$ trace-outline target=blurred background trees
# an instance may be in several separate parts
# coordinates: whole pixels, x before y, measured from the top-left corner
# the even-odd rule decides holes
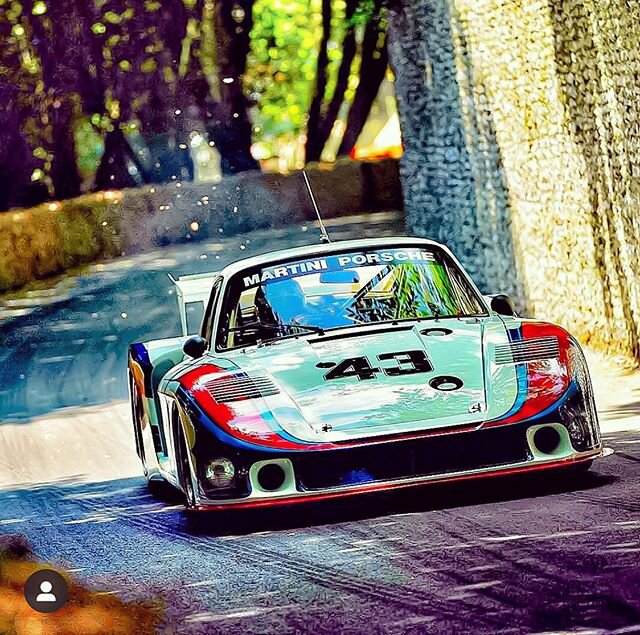
[[[64,199],[89,191],[198,179],[213,180],[227,174],[259,169],[286,171],[300,167],[309,161],[333,161],[337,156],[351,154],[369,118],[370,130],[365,136],[367,144],[395,112],[386,51],[386,20],[382,0],[84,0],[0,0],[0,209],[32,205],[49,198]]]

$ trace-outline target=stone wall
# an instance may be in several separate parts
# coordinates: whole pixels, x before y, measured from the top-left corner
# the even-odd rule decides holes
[[[392,0],[390,11],[390,54],[394,69],[406,152],[401,164],[409,233],[442,239],[451,246],[486,291],[509,291],[527,312],[568,326],[583,340],[612,352],[640,356],[640,307],[640,3],[617,0]]]

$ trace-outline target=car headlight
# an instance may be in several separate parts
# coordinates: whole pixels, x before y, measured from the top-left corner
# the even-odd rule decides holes
[[[573,447],[578,451],[584,451],[598,446],[601,441],[597,414],[594,401],[592,388],[588,373],[586,361],[581,349],[574,343],[570,350],[570,359],[572,370],[573,380],[577,389],[565,402],[559,409],[559,415],[569,434]]]
[[[589,444],[590,437],[589,430],[589,424],[585,410],[580,396],[575,396],[567,400],[559,409],[561,419],[569,434],[572,444],[577,451],[582,451],[586,450]]]
[[[558,411],[561,421],[568,431],[571,442],[576,451],[581,452],[596,447],[600,441],[596,414],[591,400],[588,394],[579,387],[577,391],[572,395],[559,407]]]
[[[229,459],[223,458],[212,459],[206,466],[205,471],[205,476],[208,482],[214,487],[222,489],[231,487],[234,483],[235,473],[236,472],[234,464]]]

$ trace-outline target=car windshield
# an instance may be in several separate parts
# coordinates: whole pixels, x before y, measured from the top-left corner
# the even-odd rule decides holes
[[[485,315],[486,311],[476,292],[451,258],[438,247],[406,247],[348,252],[301,260],[289,261],[244,271],[235,275],[228,283],[219,331],[218,348],[231,348],[250,345],[283,337],[351,326],[401,320]]]

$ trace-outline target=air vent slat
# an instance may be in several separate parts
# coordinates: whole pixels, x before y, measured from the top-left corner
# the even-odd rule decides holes
[[[244,375],[240,375],[211,381],[206,383],[205,386],[213,398],[219,403],[226,403],[248,399],[252,399],[274,395],[280,392],[277,386],[267,377],[251,377]]]
[[[551,336],[502,344],[495,347],[494,357],[496,364],[509,364],[522,363],[547,359],[556,358],[559,356],[559,345],[557,337]]]

